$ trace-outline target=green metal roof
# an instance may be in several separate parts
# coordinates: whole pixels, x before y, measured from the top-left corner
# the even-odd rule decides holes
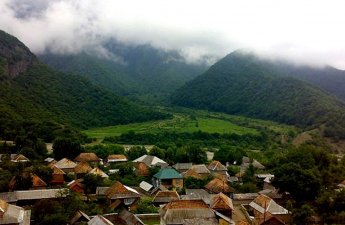
[[[183,177],[182,175],[178,173],[175,169],[171,168],[162,168],[159,172],[154,175],[154,177],[161,180],[164,179],[174,179],[178,178],[182,179]]]

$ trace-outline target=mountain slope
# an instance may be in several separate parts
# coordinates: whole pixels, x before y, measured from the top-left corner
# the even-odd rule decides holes
[[[175,92],[172,98],[172,103],[183,106],[206,109],[224,112],[232,114],[238,114],[277,121],[292,124],[299,125],[303,127],[325,124],[327,125],[326,133],[331,134],[335,129],[340,130],[344,129],[343,122],[338,123],[339,129],[333,126],[334,122],[340,118],[344,118],[345,104],[317,88],[305,82],[277,73],[276,69],[271,67],[257,59],[255,55],[238,52],[234,52],[213,65],[208,71],[191,81]],[[342,131],[338,131],[339,135],[343,135]]]
[[[94,52],[86,52],[74,55],[59,55],[48,53],[39,56],[40,60],[60,71],[84,76],[88,78],[95,84],[102,86],[115,93],[129,96],[141,99],[145,96],[149,96],[149,101],[154,100],[161,100],[186,82],[192,79],[201,73],[206,70],[206,65],[192,64],[186,63],[183,58],[178,52],[172,51],[164,51],[148,45],[131,46],[122,44],[113,40],[105,44],[104,47],[109,52],[111,56],[107,58],[97,56]]]
[[[101,126],[164,118],[165,115],[147,108],[135,104],[125,99],[91,84],[88,80],[79,76],[67,75],[57,72],[40,63],[24,44],[15,38],[4,32],[0,32],[0,97],[0,105],[1,123],[10,123],[9,121],[25,120],[44,121],[53,121],[85,128],[86,127]]]
[[[304,80],[310,83],[335,96],[344,101],[345,101],[345,71],[341,70],[328,66],[321,68],[312,67],[308,66],[300,66],[294,65],[284,62],[271,62],[265,61],[280,74],[287,76],[293,77]]]

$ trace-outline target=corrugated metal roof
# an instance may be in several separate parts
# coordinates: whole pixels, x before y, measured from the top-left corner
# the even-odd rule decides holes
[[[178,173],[175,169],[171,168],[164,168],[159,171],[159,172],[154,175],[154,177],[161,180],[166,179],[182,179],[183,177],[182,175]]]

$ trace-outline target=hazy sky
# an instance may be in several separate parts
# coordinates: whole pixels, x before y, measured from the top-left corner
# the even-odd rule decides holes
[[[90,47],[101,54],[108,55],[107,51],[101,47],[103,42],[112,37],[129,44],[140,44],[149,43],[156,47],[178,50],[185,56],[187,60],[194,61],[205,55],[211,55],[221,57],[239,48],[253,49],[262,54],[274,57],[286,57],[297,62],[306,62],[314,64],[329,64],[345,70],[345,2],[341,0],[322,1],[318,0],[235,0],[139,0],[33,0],[0,0],[0,28],[16,36],[31,48],[36,53],[41,53],[48,49],[58,53],[76,53]]]

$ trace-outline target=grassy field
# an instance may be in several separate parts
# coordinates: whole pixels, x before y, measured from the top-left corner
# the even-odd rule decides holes
[[[101,139],[108,136],[118,136],[129,131],[134,131],[137,133],[155,133],[164,131],[187,132],[192,132],[201,131],[211,133],[222,133],[251,134],[257,134],[259,129],[264,127],[280,133],[287,133],[291,131],[296,131],[295,127],[280,124],[268,121],[253,119],[240,116],[235,116],[226,114],[196,110],[185,109],[182,111],[169,112],[173,114],[172,119],[139,123],[135,123],[123,125],[95,128],[83,131],[88,136],[94,138]]]
[[[199,116],[193,119],[190,118],[190,116],[182,114],[174,114],[174,116],[172,119],[156,121],[140,123],[136,123],[125,125],[112,126],[108,127],[95,128],[83,131],[84,133],[93,138],[103,138],[107,136],[118,136],[122,133],[124,133],[132,130],[138,133],[155,133],[163,131],[188,132],[193,132],[200,131],[212,133],[225,133],[248,134],[246,133],[256,134],[257,130],[255,129],[237,125],[227,120],[220,119],[216,118],[210,118]]]

